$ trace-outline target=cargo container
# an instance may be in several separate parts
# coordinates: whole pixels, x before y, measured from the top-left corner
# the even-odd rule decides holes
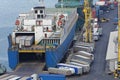
[[[34,36],[27,36],[27,38],[25,40],[25,46],[31,46],[32,45],[34,40],[33,37]]]
[[[79,51],[75,54],[81,55],[87,57],[88,57],[92,60],[94,60],[94,55],[90,53],[83,51]]]
[[[101,6],[105,5],[105,1],[97,1],[96,4],[97,5]]]
[[[58,66],[56,67],[60,68],[61,67],[70,68],[74,69],[74,73],[75,72],[74,74],[81,74],[83,73],[82,67],[73,65],[62,63],[60,63],[56,65]]]
[[[68,62],[68,64],[69,64],[82,67],[83,69],[83,73],[88,73],[90,70],[90,65],[78,63],[76,62]]]
[[[40,74],[39,77],[40,80],[66,80],[65,76],[63,75],[51,74]]]
[[[96,11],[94,7],[92,10],[92,18],[96,18]]]

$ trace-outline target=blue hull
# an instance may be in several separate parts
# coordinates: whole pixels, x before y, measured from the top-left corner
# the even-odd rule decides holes
[[[75,23],[71,30],[69,34],[64,41],[56,50],[52,50],[46,51],[46,57],[45,55],[46,59],[46,65],[47,69],[49,67],[55,67],[57,64],[58,63],[62,60],[70,45],[73,40],[75,34],[76,24],[77,23]]]

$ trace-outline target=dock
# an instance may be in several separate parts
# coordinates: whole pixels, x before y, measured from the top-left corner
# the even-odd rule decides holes
[[[90,72],[88,74],[80,76],[73,76],[67,77],[67,80],[117,80],[119,79],[115,79],[113,75],[108,75],[105,71],[106,64],[106,60],[105,60],[106,58],[107,48],[109,40],[110,32],[114,30],[115,30],[116,26],[116,25],[113,24],[113,20],[117,15],[117,8],[114,10],[112,10],[108,13],[106,13],[99,16],[101,17],[105,17],[110,19],[110,21],[106,23],[100,23],[100,26],[103,27],[103,35],[100,39],[100,40],[95,43],[95,49],[94,54],[95,60],[94,60],[92,65],[91,68]]]

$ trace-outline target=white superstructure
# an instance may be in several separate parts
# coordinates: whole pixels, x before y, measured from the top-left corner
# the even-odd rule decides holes
[[[23,46],[31,46],[33,44],[37,45],[38,44],[43,43],[44,45],[46,44],[50,44],[54,43],[58,45],[61,43],[61,39],[65,34],[65,29],[64,27],[65,23],[68,19],[68,14],[66,13],[60,12],[56,12],[51,14],[50,12],[50,14],[46,13],[45,7],[43,6],[40,6],[32,8],[30,12],[29,13],[25,13],[19,14],[19,16],[16,21],[15,24],[16,24],[16,28],[12,34],[12,43],[14,44],[18,44],[20,49]],[[28,39],[29,36],[29,41]],[[51,39],[53,40],[50,40]]]

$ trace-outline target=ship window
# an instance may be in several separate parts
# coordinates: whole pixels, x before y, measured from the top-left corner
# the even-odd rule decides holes
[[[40,13],[43,13],[43,10],[40,10]]]
[[[40,18],[40,15],[37,15],[37,18]]]
[[[41,18],[43,18],[43,15],[41,15]]]
[[[36,11],[35,9],[35,13],[38,13],[37,9]]]

